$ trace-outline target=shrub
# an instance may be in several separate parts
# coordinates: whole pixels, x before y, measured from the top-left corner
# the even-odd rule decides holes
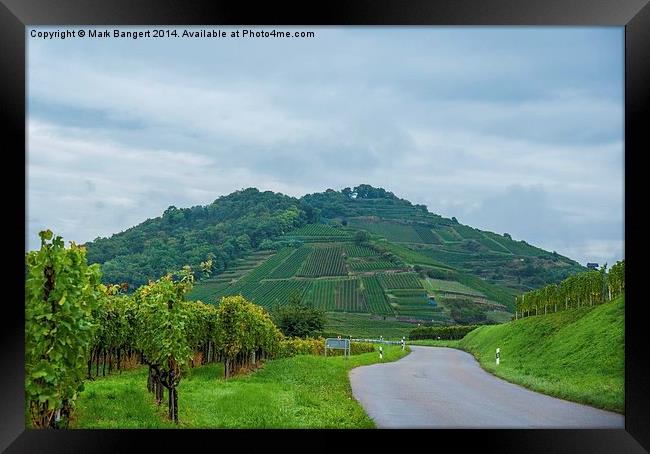
[[[354,355],[356,354],[360,354],[374,352],[375,348],[374,344],[370,343],[362,342],[352,342],[351,345],[350,349],[350,353]]]
[[[436,327],[420,327],[416,328],[409,333],[409,340],[430,339],[442,339],[447,340],[462,339],[465,335],[479,326],[480,325],[452,325],[454,326]]]
[[[298,355],[324,355],[324,339],[318,338],[287,337],[280,341],[279,354],[280,357],[290,357]]]
[[[370,235],[367,231],[363,230],[357,230],[359,231],[355,232],[354,238],[354,242],[358,245],[366,245],[370,240]]]
[[[315,308],[306,304],[302,303],[298,294],[294,294],[290,298],[289,304],[277,307],[273,312],[273,318],[276,324],[285,336],[292,337],[311,337],[324,328],[325,322],[325,312]]]
[[[293,337],[291,338],[285,338],[280,341],[279,357],[290,357],[298,355],[312,355],[323,356],[325,353],[325,338],[299,338]],[[358,342],[354,342],[350,344],[350,354],[353,355],[373,352],[375,348],[372,343]],[[344,354],[344,350],[328,350],[328,356],[339,356]]]

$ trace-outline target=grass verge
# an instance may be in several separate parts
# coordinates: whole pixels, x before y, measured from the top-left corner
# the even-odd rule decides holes
[[[484,369],[506,380],[546,394],[620,413],[624,412],[624,297],[593,308],[575,309],[542,316],[530,317],[501,325],[483,326],[469,333],[455,346],[473,354]],[[495,365],[495,350],[500,347],[500,366]]]
[[[356,355],[346,359],[342,357],[321,357],[305,355],[268,361],[261,369],[250,375],[223,380],[223,367],[220,363],[193,369],[189,376],[183,378],[179,387],[179,428],[373,428],[374,424],[353,396],[348,376],[349,369],[374,363],[395,361],[409,353],[396,346],[384,346],[384,358],[380,361],[376,352]],[[165,403],[159,409],[146,389],[146,367],[87,382],[77,402],[77,410],[72,426],[76,428],[171,428],[175,426],[167,420]]]

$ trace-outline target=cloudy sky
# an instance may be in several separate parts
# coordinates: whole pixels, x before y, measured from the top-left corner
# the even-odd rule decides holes
[[[580,261],[614,262],[624,256],[623,28],[372,27],[350,28],[310,28],[314,38],[39,39],[28,36],[28,180],[27,249],[38,248],[38,231],[48,227],[68,240],[83,242],[118,232],[160,214],[170,205],[181,207],[208,204],[220,196],[250,186],[296,196],[365,183],[383,187],[408,200],[469,225],[513,236]]]

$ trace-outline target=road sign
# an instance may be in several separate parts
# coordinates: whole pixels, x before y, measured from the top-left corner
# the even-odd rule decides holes
[[[325,341],[325,356],[327,356],[327,349],[334,349],[344,350],[344,354],[347,358],[350,354],[350,339],[332,338],[327,338]]]

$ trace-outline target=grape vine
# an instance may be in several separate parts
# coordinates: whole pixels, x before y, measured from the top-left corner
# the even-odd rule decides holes
[[[524,317],[584,306],[591,306],[609,301],[624,293],[625,285],[625,266],[624,261],[619,261],[607,272],[607,264],[598,271],[594,270],[570,276],[559,284],[551,284],[530,292],[517,296],[515,318]]]
[[[25,288],[26,292],[25,325],[25,387],[27,411],[33,427],[40,428],[67,427],[76,397],[82,389],[86,359],[93,337],[95,325],[92,319],[92,313],[101,298],[101,290],[99,265],[87,266],[85,249],[71,242],[69,248],[65,248],[63,239],[48,230],[40,232],[41,250],[26,253],[27,274]]]
[[[124,285],[102,285],[99,265],[88,266],[84,248],[72,243],[66,250],[63,240],[49,231],[41,232],[41,250],[26,254],[26,399],[32,427],[67,427],[77,394],[83,389],[83,379],[91,380],[123,368],[144,365],[148,367],[147,388],[153,395],[158,406],[164,402],[166,393],[170,420],[178,423],[178,385],[189,368],[212,362],[224,362],[226,379],[268,358],[320,351],[321,340],[306,341],[284,338],[265,309],[250,302],[240,295],[222,298],[217,307],[198,301],[186,301],[186,295],[193,287],[194,275],[189,266],[140,287],[129,295]],[[203,273],[209,273],[209,260],[201,264]]]

